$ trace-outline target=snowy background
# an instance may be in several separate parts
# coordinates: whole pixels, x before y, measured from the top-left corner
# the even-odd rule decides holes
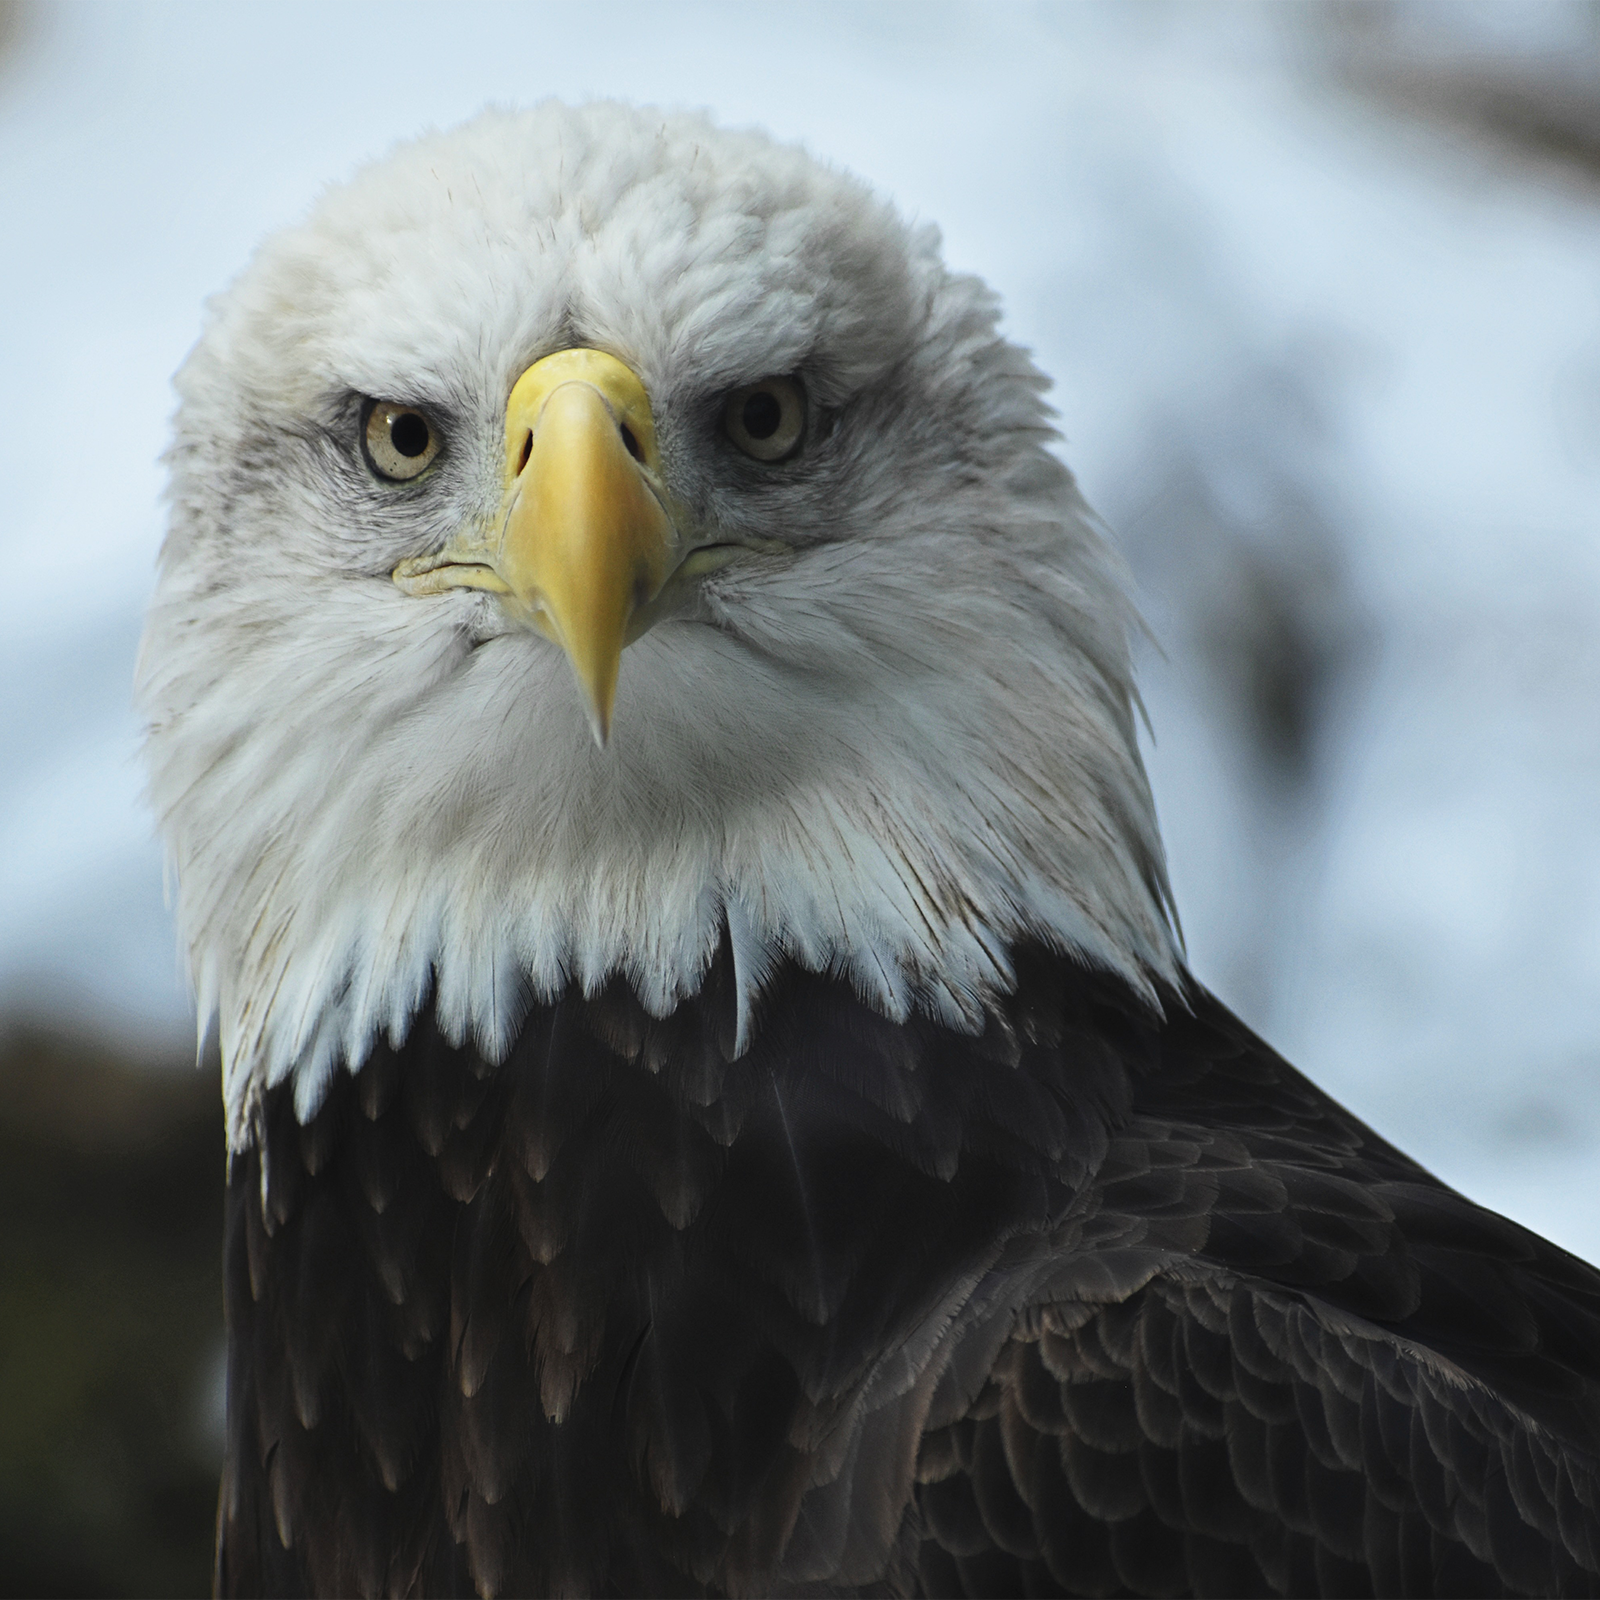
[[[162,524],[160,465],[175,370],[196,333],[201,299],[227,282],[263,234],[298,217],[320,186],[403,137],[496,103],[603,94],[712,109],[724,122],[760,124],[860,173],[944,231],[948,258],[1003,292],[1010,330],[1054,376],[1067,456],[1128,554],[1161,652],[1144,652],[1152,765],[1194,970],[1301,1067],[1448,1181],[1597,1261],[1600,1243],[1600,12],[1580,4],[1451,5],[649,6],[7,5],[0,6],[0,831],[0,1013],[88,1032],[152,1059],[181,1054],[191,1021],[137,765],[129,677]]]

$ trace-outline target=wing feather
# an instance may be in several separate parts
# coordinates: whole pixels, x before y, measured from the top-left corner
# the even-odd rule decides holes
[[[948,1592],[953,1571],[969,1594],[990,1593],[998,1559],[1009,1558],[1007,1585],[1021,1593],[1037,1560],[1063,1592],[1200,1593],[1460,1593],[1591,1594],[1600,1591],[1589,1532],[1600,1513],[1595,1464],[1462,1373],[1281,1292],[1218,1271],[1194,1282],[1162,1278],[1073,1328],[1047,1310],[1039,1335],[1013,1337],[996,1364],[989,1394],[967,1419],[924,1440],[916,1495],[925,1534],[920,1572],[927,1592]],[[1186,1351],[1196,1330],[1208,1382],[1185,1382]]]

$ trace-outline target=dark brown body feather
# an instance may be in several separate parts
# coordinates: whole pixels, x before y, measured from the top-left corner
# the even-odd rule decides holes
[[[1202,991],[1158,1020],[1114,980],[1033,951],[1019,961],[1019,988],[981,1038],[881,1019],[839,982],[788,970],[769,987],[755,1045],[735,1061],[726,951],[699,996],[665,1021],[650,1020],[623,987],[532,1009],[511,1059],[494,1068],[419,1020],[405,1046],[338,1078],[314,1121],[298,1126],[287,1088],[267,1095],[258,1145],[232,1162],[228,1241],[229,1439],[219,1524],[218,1581],[223,1593],[1600,1594],[1600,1273],[1444,1188],[1312,1087]]]

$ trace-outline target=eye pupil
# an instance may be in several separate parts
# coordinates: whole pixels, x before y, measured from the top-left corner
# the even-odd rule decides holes
[[[745,431],[753,440],[764,440],[770,438],[777,430],[782,419],[782,408],[778,399],[769,391],[762,390],[749,395],[743,405],[741,420]]]
[[[415,458],[425,453],[430,443],[430,431],[427,423],[422,416],[415,412],[406,412],[394,418],[390,426],[390,437],[395,449],[406,458]]]

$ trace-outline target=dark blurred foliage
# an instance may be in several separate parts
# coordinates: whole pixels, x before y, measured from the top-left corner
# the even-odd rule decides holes
[[[224,1141],[217,1072],[129,1062],[96,1047],[36,1032],[14,1032],[0,1039],[0,1595],[208,1594],[220,1449],[221,1249]]]

